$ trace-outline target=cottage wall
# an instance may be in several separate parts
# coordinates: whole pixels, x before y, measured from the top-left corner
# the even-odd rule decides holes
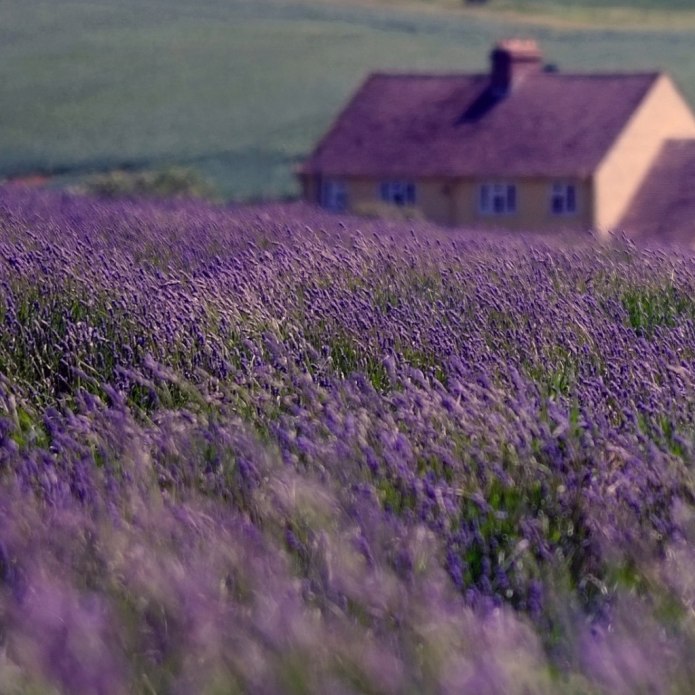
[[[563,230],[582,231],[590,229],[592,225],[592,198],[590,180],[555,179],[538,177],[518,179],[500,177],[461,181],[456,184],[454,195],[454,223],[459,226],[488,229],[503,229],[534,231],[559,231]],[[501,215],[482,214],[479,209],[479,192],[481,183],[490,181],[499,181],[516,185],[517,193],[517,210],[515,214]],[[564,215],[553,214],[551,210],[551,187],[554,182],[574,183],[577,194],[577,209],[575,213]]]
[[[665,141],[670,139],[695,137],[695,120],[688,106],[668,76],[662,74],[656,82],[596,171],[594,183],[594,225],[598,231],[606,232],[616,228],[655,160]]]
[[[450,225],[454,223],[451,194],[447,192],[452,188],[445,179],[421,179],[415,181],[417,202],[415,208],[426,218],[442,225]],[[380,190],[381,178],[337,177],[346,184],[349,211],[360,213],[376,212],[383,204],[380,199]],[[317,184],[313,183],[307,188],[316,196]],[[312,199],[305,194],[305,199]]]
[[[299,174],[298,177],[301,189],[301,196],[302,200],[315,204],[321,202],[319,201],[318,186],[318,177],[304,174]]]
[[[416,180],[416,207],[423,217],[442,225],[489,229],[498,229],[502,228],[518,230],[549,231],[563,230],[582,231],[592,228],[593,199],[591,182],[587,180],[548,179],[538,178],[512,179],[451,180],[443,178],[432,178]],[[515,184],[517,188],[517,212],[509,215],[484,215],[479,210],[479,188],[481,183],[499,180]],[[339,179],[346,184],[349,212],[366,213],[376,211],[382,204],[379,197],[380,179],[350,177]],[[551,185],[555,180],[575,183],[577,194],[577,210],[574,214],[556,215],[551,212]],[[305,200],[316,200],[317,183],[311,182],[305,189]]]

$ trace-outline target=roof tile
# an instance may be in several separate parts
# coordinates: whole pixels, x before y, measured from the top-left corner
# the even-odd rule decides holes
[[[357,176],[587,176],[594,171],[660,73],[630,74],[593,74],[583,75],[539,72],[528,76],[505,97],[497,99],[491,92],[489,75],[372,74],[358,90],[311,155],[300,168],[301,172],[332,175]]]

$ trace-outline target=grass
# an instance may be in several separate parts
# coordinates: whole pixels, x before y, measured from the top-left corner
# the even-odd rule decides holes
[[[545,25],[584,26],[599,28],[643,28],[647,25],[653,27],[682,27],[684,21],[691,25],[695,22],[695,9],[689,0],[612,0],[489,0],[485,2],[469,4],[466,0],[354,0],[352,2],[372,7],[409,8],[434,12],[454,12],[471,16],[504,17],[518,21],[530,21]],[[328,4],[337,0],[322,0]]]
[[[436,11],[424,12],[392,6],[384,0],[344,3],[326,0],[202,0],[193,8],[186,0],[6,0],[0,6],[0,97],[4,108],[0,134],[0,177],[46,170],[58,174],[57,181],[79,180],[87,173],[118,168],[160,168],[176,165],[192,168],[212,182],[222,196],[243,199],[292,195],[298,192],[290,170],[305,155],[361,80],[370,70],[485,70],[490,45],[502,37],[522,33],[540,40],[548,60],[567,70],[624,70],[661,68],[672,72],[688,97],[695,103],[695,21],[682,23],[683,28],[626,30],[568,27],[544,20],[571,3],[513,3],[515,14],[509,15],[510,2],[500,0],[485,10],[450,12],[460,4],[447,0],[429,2]],[[632,1],[630,11],[638,12],[652,3]],[[522,27],[519,22],[522,11],[527,15]],[[684,4],[671,0],[670,9]],[[585,0],[581,7],[597,3]]]

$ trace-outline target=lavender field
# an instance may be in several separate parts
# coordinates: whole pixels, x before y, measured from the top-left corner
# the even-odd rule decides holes
[[[191,203],[103,202],[53,193],[0,189],[0,692],[8,693],[690,693],[695,679],[695,257],[686,249],[639,248],[626,241],[564,240],[438,231],[423,224],[375,222],[323,215],[297,205],[226,209]]]

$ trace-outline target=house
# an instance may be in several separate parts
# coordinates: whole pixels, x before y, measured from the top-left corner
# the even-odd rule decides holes
[[[298,171],[304,198],[331,209],[357,212],[379,203],[417,208],[425,217],[443,225],[534,230],[614,230],[626,220],[634,222],[633,203],[650,198],[645,187],[653,177],[653,169],[671,150],[674,141],[695,140],[695,116],[669,76],[661,72],[588,74],[562,73],[545,66],[536,42],[514,39],[499,43],[492,51],[489,74],[373,74],[367,78]],[[695,149],[688,143],[687,151],[695,156]]]
[[[655,237],[662,241],[693,242],[695,238],[695,140],[672,140],[665,143],[630,205],[627,213],[621,222],[620,227],[634,237]]]

